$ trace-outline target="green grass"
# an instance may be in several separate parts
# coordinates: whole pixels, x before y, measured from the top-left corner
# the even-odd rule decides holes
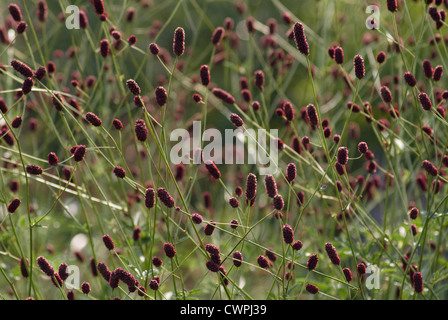
[[[448,148],[447,121],[435,108],[447,109],[442,98],[446,75],[440,81],[424,78],[422,60],[446,67],[446,24],[437,30],[423,2],[401,1],[397,13],[391,13],[381,1],[379,31],[365,28],[367,1],[304,1],[282,0],[244,1],[246,11],[240,14],[233,1],[190,0],[106,2],[107,21],[101,22],[89,1],[61,1],[49,3],[48,20],[42,24],[35,16],[37,1],[16,1],[28,26],[26,33],[15,35],[10,44],[0,43],[0,60],[4,65],[0,79],[0,94],[10,109],[2,115],[3,135],[9,130],[16,143],[0,143],[0,186],[0,297],[4,299],[66,299],[67,287],[56,288],[35,262],[38,256],[44,256],[56,270],[62,262],[80,267],[80,283],[89,282],[93,290],[87,295],[75,288],[75,299],[224,299],[249,299],[431,300],[447,298],[446,216],[447,212],[446,166],[441,162]],[[228,115],[236,112],[244,121],[246,129],[278,129],[285,148],[279,152],[277,186],[286,204],[279,219],[266,192],[263,178],[255,165],[218,164],[221,179],[212,179],[203,165],[186,164],[183,179],[176,179],[176,166],[170,162],[170,149],[178,142],[170,140],[170,133],[177,128],[191,129],[194,121],[201,121],[202,129],[234,129]],[[146,294],[131,293],[123,282],[114,291],[100,275],[93,276],[89,260],[104,261],[110,270],[122,268],[138,279]],[[35,82],[32,93],[17,99],[24,77],[9,66],[12,59],[21,60],[34,70],[53,60],[57,73]],[[281,20],[284,12],[304,24],[311,56],[303,57],[287,34],[290,27]],[[71,3],[86,10],[90,24],[86,29],[68,30],[58,16]],[[238,198],[240,206],[234,210],[228,203],[238,185],[244,189],[248,173],[257,175],[257,196],[253,206],[246,205],[244,195]],[[147,187],[165,188],[175,200],[175,208],[167,208],[158,199],[151,210],[145,206],[144,197]],[[311,103],[317,108],[319,120],[328,119],[332,135],[326,139],[322,126],[313,130],[302,118],[302,110]],[[211,258],[204,245],[217,245],[226,276],[208,270],[205,263]],[[230,16],[236,25],[218,47],[211,44],[211,33]],[[371,289],[369,273],[363,280],[355,271],[359,262],[379,267],[379,288]],[[247,77],[253,100],[260,101],[261,109],[255,112],[240,96],[239,77]],[[185,28],[187,52],[179,58],[172,53],[175,28]],[[297,252],[282,240],[282,226],[289,224],[304,247]],[[359,141],[365,141],[375,156],[376,172],[367,172],[368,161],[357,151]],[[334,169],[338,147],[347,147],[350,158],[343,176]],[[275,114],[283,101],[291,101],[296,116],[291,123]],[[409,273],[412,264],[423,274],[424,292],[415,293]],[[142,89],[141,108],[136,106],[125,82],[133,78]],[[213,87],[221,88],[236,97],[235,105],[224,104],[210,92]],[[269,32],[266,23],[270,17],[279,21],[273,47],[263,45]],[[136,139],[133,125],[138,118],[144,120],[149,132],[145,143]],[[365,59],[366,75],[360,80],[354,76],[353,57],[359,54]],[[339,66],[328,55],[328,47],[340,45],[344,51],[345,62]],[[291,145],[293,136],[310,138],[310,149],[297,153]],[[167,91],[168,103],[160,108],[154,101],[154,89],[161,84]],[[331,241],[341,259],[341,266],[332,265],[323,245]],[[88,151],[83,161],[75,162],[69,148],[84,144]],[[270,250],[277,256],[266,270],[258,265],[257,258]],[[205,87],[200,83],[199,70],[202,65],[209,65],[212,85]],[[297,178],[291,184],[285,180],[285,168],[290,162],[297,166]],[[426,92],[434,105],[431,111],[422,110],[418,98],[419,93]],[[390,105],[383,102],[379,92],[381,85],[388,85],[394,99]],[[253,83],[256,69],[265,73],[265,88],[261,92]],[[102,127],[93,127],[83,118],[88,111],[101,117]],[[422,167],[423,160],[430,160],[438,169],[439,174],[432,178]],[[103,59],[98,46],[103,38],[111,43],[111,55]],[[404,83],[403,72],[413,72],[419,84],[414,89]],[[36,177],[25,172],[29,163],[43,167],[44,173]],[[171,260],[164,255],[163,243],[173,243],[177,253]],[[113,26],[122,33],[121,46],[116,49],[110,31]],[[317,268],[309,272],[306,262],[312,253],[320,256]],[[56,110],[51,101],[57,92],[64,97],[62,112]],[[106,233],[112,237],[116,249],[108,252],[101,239]],[[243,265],[237,269],[231,261],[234,251],[243,253]],[[1,22],[9,20],[8,1],[1,0]],[[15,197],[23,201],[16,212],[8,214],[7,207]],[[94,75],[94,86],[73,87],[70,82],[76,78],[81,84]],[[21,258],[29,259],[28,277],[22,277],[19,263]],[[245,22],[249,15],[255,19],[255,33],[247,34]],[[163,50],[157,58],[150,53],[147,46],[154,41]],[[56,152],[60,163],[52,168],[46,160],[49,152]],[[118,165],[126,170],[126,179],[117,179],[111,170]],[[204,234],[204,227],[213,220],[217,225],[211,237]],[[415,221],[408,218],[411,206],[419,207],[420,215]],[[153,291],[147,285],[156,276],[160,278],[159,290]],[[126,21],[126,11],[131,7],[137,9],[134,21]],[[275,49],[285,57],[275,65],[270,65]],[[387,54],[386,62],[380,65],[374,58],[381,50]],[[315,296],[304,289],[307,282],[320,288]],[[112,119],[121,119],[125,127],[121,131],[114,130]],[[354,278],[348,284],[341,268],[350,268]],[[24,119],[20,128],[12,128],[11,121],[19,115]],[[200,213],[204,220],[199,226],[191,220],[192,213]],[[429,188],[423,192],[415,180],[421,175]],[[362,107],[359,113],[346,107],[349,100]],[[139,39],[135,46],[128,46],[126,39],[133,34]],[[297,191],[305,192],[305,204],[297,204]],[[69,99],[77,99],[82,111],[75,110],[69,103]],[[202,196],[209,191],[213,203],[207,207]],[[152,258],[158,256],[164,261],[161,267],[154,267]],[[150,35],[155,21],[163,22],[157,33]],[[133,240],[134,228],[141,227],[141,239]],[[64,177],[63,167],[71,168],[71,182]],[[192,101],[194,92],[203,96],[200,105]],[[11,180],[20,182],[17,193],[10,189]],[[442,182],[438,193],[431,187],[434,180]],[[411,235],[411,223],[417,225],[418,235]],[[372,115],[362,106],[366,101],[372,106]],[[387,120],[390,125],[381,131],[380,120]],[[422,130],[425,125],[434,131],[430,137]],[[229,226],[234,218],[240,223],[236,230]],[[399,118],[388,112],[392,106],[400,113]],[[37,121],[37,130],[30,129],[30,121]],[[78,48],[71,57],[66,54],[72,48]],[[331,137],[341,135],[337,145]],[[365,184],[356,184],[361,175]],[[438,35],[441,41],[428,41]],[[410,264],[403,264],[406,255]]]

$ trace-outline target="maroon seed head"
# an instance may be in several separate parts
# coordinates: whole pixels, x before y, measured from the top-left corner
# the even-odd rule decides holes
[[[175,30],[174,34],[173,45],[173,51],[176,56],[181,56],[184,54],[185,48],[185,32],[183,28],[179,27]]]
[[[23,34],[26,30],[28,26],[26,22],[25,21],[21,21],[17,24],[16,29],[17,33],[19,34]]]
[[[93,3],[95,11],[97,15],[101,15],[105,13],[105,10],[103,0],[93,0]]]
[[[423,291],[423,278],[421,273],[419,272],[415,272],[413,276],[413,283],[414,289],[416,293],[422,293]]]
[[[290,225],[284,225],[282,228],[283,238],[286,244],[292,244],[294,240],[294,232]]]
[[[26,77],[32,77],[33,75],[33,70],[28,66],[24,63],[18,60],[14,59],[12,60],[11,61],[11,65],[15,70],[21,74]]]
[[[358,145],[358,151],[362,154],[366,154],[366,153],[368,150],[368,146],[366,142],[360,142]]]
[[[319,259],[317,254],[314,254],[310,256],[307,262],[307,266],[310,271],[314,270],[317,266]]]
[[[233,112],[230,116],[230,121],[238,128],[243,126],[244,124],[244,122],[240,116],[234,113]]]
[[[86,152],[86,146],[82,145],[81,145],[73,147],[76,149],[74,149],[73,156],[75,161],[78,162],[82,161],[85,156]]]
[[[234,104],[235,102],[235,98],[229,93],[221,89],[217,88],[213,88],[212,91],[213,94],[219,99],[228,104]]]
[[[367,269],[365,264],[363,263],[359,263],[357,266],[357,270],[360,276],[362,276],[366,273]]]
[[[424,160],[422,163],[422,166],[428,173],[429,174],[433,176],[437,176],[438,174],[438,169],[429,161],[428,160]]]
[[[163,249],[165,253],[168,258],[173,258],[175,256],[176,252],[174,247],[173,244],[169,243],[165,243],[163,246]]]
[[[155,192],[153,188],[148,188],[145,192],[145,206],[149,209],[153,208],[155,203]]]
[[[442,66],[438,65],[440,66],[435,67],[433,75],[433,80],[436,81],[440,81],[442,77],[443,73],[443,66]]]
[[[203,222],[203,218],[200,214],[196,213],[193,213],[191,216],[191,218],[194,224],[201,224]]]
[[[26,168],[27,173],[34,175],[39,175],[43,173],[43,169],[39,166],[35,165],[27,165]]]
[[[152,55],[157,56],[159,54],[160,50],[159,46],[157,44],[153,43],[151,43],[148,48]]]
[[[18,116],[14,118],[11,122],[11,126],[14,128],[19,128],[21,126],[22,122],[22,117],[20,116]]]
[[[205,235],[210,236],[212,235],[215,229],[215,226],[216,224],[214,220],[210,220],[204,228],[204,231]]]
[[[238,208],[239,206],[239,202],[235,197],[231,197],[229,200],[229,203],[232,208]]]
[[[340,47],[336,47],[334,51],[334,59],[337,64],[343,64],[344,62],[344,53],[342,48]]]
[[[167,93],[164,87],[160,86],[155,89],[155,95],[157,104],[161,107],[165,105],[167,102],[167,97],[168,99]]]
[[[413,87],[417,84],[416,80],[413,74],[409,72],[405,72],[404,75],[404,79],[408,86]]]
[[[89,294],[91,289],[90,286],[91,285],[87,282],[83,282],[81,285],[81,289],[82,293],[87,294]]]
[[[283,209],[284,205],[284,201],[282,197],[283,196],[276,194],[273,198],[273,204],[275,209],[280,211],[281,210]]]
[[[259,70],[256,70],[254,74],[254,82],[255,86],[261,90],[262,91],[264,90],[264,86],[265,78],[263,71]]]
[[[165,206],[169,208],[173,208],[175,204],[175,202],[174,200],[165,188],[160,187],[157,191],[157,195],[159,199]]]
[[[216,179],[220,179],[221,175],[220,171],[219,170],[214,162],[210,160],[206,160],[205,162],[205,166],[208,171],[213,178]]]
[[[392,102],[392,96],[391,92],[387,86],[382,86],[380,90],[380,93],[382,98],[385,103],[388,103]]]
[[[54,152],[50,152],[48,155],[48,161],[49,165],[54,166],[56,166],[57,165],[59,161],[57,156]]]
[[[20,22],[22,19],[22,14],[20,8],[15,4],[9,4],[8,7],[9,12],[12,17],[16,22]]]
[[[365,75],[365,70],[364,61],[362,57],[363,56],[357,55],[354,58],[354,66],[355,74],[358,79],[362,79]]]
[[[105,246],[109,251],[113,250],[115,246],[113,241],[111,237],[107,234],[103,236],[102,239]]]
[[[308,292],[314,295],[315,293],[316,295],[319,291],[319,288],[316,286],[308,283],[305,288],[307,292]]]
[[[418,208],[414,207],[412,208],[411,209],[409,213],[410,218],[413,220],[417,219],[419,214],[419,212]]]
[[[204,86],[208,86],[210,82],[210,76],[209,67],[206,65],[202,65],[200,68],[200,75],[201,81]]]
[[[427,111],[431,110],[432,106],[432,105],[431,101],[426,93],[422,92],[421,92],[418,97],[420,103],[422,108]]]
[[[32,88],[34,84],[34,82],[33,78],[29,77],[30,78],[25,79],[22,85],[22,91],[23,95],[26,95],[32,91]]]
[[[28,278],[29,274],[28,273],[29,265],[29,261],[26,257],[26,265],[23,259],[22,257],[20,260],[20,267],[21,273],[24,278]]]
[[[112,122],[113,125],[116,130],[122,130],[123,128],[123,123],[118,119],[114,119]]]
[[[147,137],[149,132],[143,119],[137,119],[135,123],[134,129],[137,139],[142,142],[146,141]]]
[[[347,282],[351,282],[352,280],[353,279],[351,270],[348,268],[344,268],[343,271],[345,277]]]
[[[44,22],[47,20],[48,12],[48,8],[47,4],[45,0],[39,0],[37,7],[37,17],[40,22]]]
[[[158,290],[159,286],[159,282],[157,280],[153,279],[152,278],[149,284],[150,289],[154,291]]]
[[[338,149],[337,156],[337,161],[342,165],[346,165],[348,161],[348,151],[346,147],[341,147]]]
[[[266,175],[264,180],[265,180],[266,193],[270,198],[274,198],[277,194],[278,193],[276,181],[272,175]]]
[[[336,250],[332,244],[328,242],[325,245],[325,249],[329,258],[330,258],[331,262],[336,265],[340,265],[341,261],[338,255]]]
[[[16,211],[21,204],[21,200],[17,198],[14,198],[9,204],[7,208],[8,212],[12,214],[13,213]]]
[[[224,36],[224,28],[220,27],[217,27],[214,31],[211,38],[212,43],[216,46],[217,45],[220,43]]]
[[[155,256],[154,258],[153,256],[152,262],[154,266],[158,268],[159,267],[163,264],[163,262],[159,257]]]
[[[429,79],[431,79],[433,76],[433,68],[431,63],[428,59],[424,59],[422,63],[422,65],[425,77]]]
[[[319,123],[317,111],[315,106],[311,104],[309,104],[306,108],[307,113],[310,124],[314,126],[318,126]]]
[[[126,171],[121,167],[120,166],[116,166],[115,168],[114,166],[113,173],[119,178],[124,179],[126,175]]]
[[[250,173],[247,178],[246,183],[246,192],[245,190],[246,197],[248,200],[252,200],[256,197],[257,179],[255,175],[251,173]]]
[[[48,261],[47,259],[42,256],[39,256],[36,261],[39,267],[46,275],[52,277],[55,273],[54,269]]]
[[[387,0],[387,7],[390,12],[396,12],[398,8],[397,1],[398,0]]]
[[[141,91],[140,87],[138,85],[135,80],[131,79],[130,79],[128,80],[127,80],[126,84],[130,92],[135,96],[140,95]]]
[[[376,57],[377,62],[381,64],[385,62],[386,58],[386,54],[382,51],[378,53]]]
[[[100,127],[102,125],[102,121],[101,120],[98,116],[91,112],[88,112],[85,116],[86,120],[92,125],[96,127]]]
[[[258,265],[262,268],[264,269],[268,268],[269,264],[268,260],[264,256],[260,255],[259,257],[258,255],[257,261]]]
[[[239,251],[235,251],[232,256],[233,258],[233,263],[235,267],[240,267],[242,264],[243,259],[243,255]]]
[[[293,32],[294,38],[298,51],[304,55],[309,56],[309,47],[305,34],[303,25],[299,22],[294,23]]]
[[[110,48],[109,41],[106,39],[102,39],[100,42],[100,52],[102,57],[105,58],[110,54]]]

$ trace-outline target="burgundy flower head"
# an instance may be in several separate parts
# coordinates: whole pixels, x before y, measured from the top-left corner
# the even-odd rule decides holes
[[[181,56],[184,54],[185,48],[185,32],[183,28],[179,27],[175,30],[174,34],[173,45],[173,51],[176,56]]]
[[[282,228],[283,238],[286,244],[292,244],[294,240],[294,233],[292,227],[288,225],[284,225]]]
[[[325,245],[325,249],[329,258],[330,258],[331,262],[336,265],[340,265],[341,261],[338,255],[336,250],[332,244],[328,242]]]
[[[242,120],[240,116],[234,113],[233,112],[230,116],[230,121],[238,128],[243,126],[244,125],[244,121]]]
[[[167,92],[164,87],[160,86],[155,89],[155,95],[157,104],[161,107],[165,105],[167,102],[167,97],[168,99]]]
[[[124,179],[126,175],[126,171],[121,167],[119,166],[115,166],[117,167],[114,167],[113,171],[115,175],[119,178]]]
[[[212,93],[219,99],[228,104],[234,104],[235,102],[235,98],[229,93],[219,88],[214,88],[213,90],[212,88]]]
[[[242,264],[243,259],[243,255],[239,251],[235,251],[233,254],[232,259],[233,257],[233,263],[235,267],[240,267]]]
[[[245,190],[246,197],[248,200],[252,200],[256,197],[257,179],[255,175],[251,173],[250,173],[247,178],[246,183],[246,192]]]
[[[174,248],[173,244],[169,243],[165,243],[163,247],[163,249],[165,253],[168,258],[173,258],[175,256],[176,252]]]
[[[86,146],[82,145],[81,145],[73,147],[76,149],[74,149],[73,156],[75,161],[78,162],[82,161],[85,156],[86,152]]]
[[[307,266],[310,271],[314,270],[317,266],[319,259],[317,254],[314,254],[310,256],[307,262]]]
[[[346,147],[341,147],[338,149],[337,156],[337,161],[342,165],[346,165],[348,161],[348,151]]]
[[[52,277],[55,273],[54,269],[48,261],[47,259],[42,256],[41,256],[37,258],[37,263],[40,269],[48,276]]]
[[[204,86],[208,86],[210,82],[210,74],[209,67],[206,65],[202,65],[200,68],[200,74],[201,82]]]
[[[43,173],[43,169],[39,166],[35,165],[27,165],[26,168],[27,173],[34,175],[39,175]]]
[[[276,181],[272,175],[266,175],[264,180],[265,180],[266,193],[270,198],[274,198],[277,194],[278,193]]]
[[[208,171],[213,178],[216,179],[220,179],[221,175],[220,171],[219,170],[214,162],[210,160],[206,160],[205,162],[205,166]]]
[[[57,156],[54,152],[50,152],[48,155],[48,161],[49,165],[54,166],[56,166],[57,165],[59,161]]]
[[[86,120],[91,124],[96,127],[100,127],[102,125],[102,121],[101,120],[98,116],[91,112],[88,112],[85,116]]]
[[[175,201],[165,188],[160,187],[157,191],[157,195],[159,199],[165,206],[169,208],[173,208],[175,204]]]
[[[143,142],[146,141],[147,137],[149,132],[143,119],[137,119],[135,123],[134,129],[136,136],[138,140]]]
[[[130,79],[128,80],[127,80],[126,84],[130,92],[135,96],[140,95],[141,91],[140,87],[138,85],[135,80],[131,79]]]
[[[13,213],[17,210],[21,203],[21,200],[17,198],[14,198],[9,204],[7,208],[7,209],[9,213]]]
[[[307,285],[306,283],[306,291],[314,295],[315,293],[316,295],[319,291],[319,288],[316,286],[308,283]]]
[[[354,66],[355,74],[358,79],[362,79],[365,75],[365,70],[364,61],[362,57],[363,56],[357,55],[354,58]]]
[[[109,251],[114,249],[115,246],[113,241],[111,237],[107,234],[103,236],[102,239],[105,246]]]
[[[22,19],[22,14],[20,9],[18,5],[14,4],[9,4],[8,7],[9,12],[12,17],[16,22],[20,22]]]
[[[299,22],[294,23],[293,32],[294,38],[298,51],[304,55],[309,56],[309,47],[305,34],[303,25]]]
[[[224,28],[220,27],[217,27],[214,31],[212,35],[211,40],[213,44],[214,45],[218,45],[220,43],[224,36]]]
[[[343,64],[344,60],[344,53],[342,48],[340,47],[336,47],[334,51],[334,59],[337,64]]]

